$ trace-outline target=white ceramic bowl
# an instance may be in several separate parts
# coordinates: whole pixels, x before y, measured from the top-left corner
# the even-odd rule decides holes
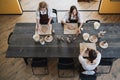
[[[94,29],[99,29],[100,25],[100,23],[98,22],[94,22]]]
[[[83,33],[83,38],[86,42],[88,40],[90,35],[88,34],[90,33]]]
[[[40,38],[39,35],[40,34],[34,34],[33,37],[34,41],[38,42]]]

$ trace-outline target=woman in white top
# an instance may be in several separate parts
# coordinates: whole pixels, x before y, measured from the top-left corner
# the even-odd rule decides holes
[[[71,6],[70,9],[65,15],[61,22],[61,23],[65,24],[66,23],[80,23],[79,27],[79,31],[78,29],[79,33],[81,32],[80,29],[82,26],[83,20],[82,22],[81,16],[76,7],[77,6]]]
[[[48,6],[46,2],[43,1],[39,3],[39,6],[37,11],[36,12],[36,29],[38,30],[40,28],[40,24],[46,24],[50,25],[52,20],[52,9],[48,8]]]
[[[101,58],[101,53],[97,50],[96,50],[85,48],[79,56],[79,62],[81,63],[82,67],[82,68],[85,70],[81,73],[89,75],[94,75],[95,73],[95,71],[94,71],[97,66],[99,65]],[[88,58],[84,58],[83,55],[84,54],[86,53],[90,56]]]

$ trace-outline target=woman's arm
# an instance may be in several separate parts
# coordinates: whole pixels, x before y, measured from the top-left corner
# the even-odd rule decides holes
[[[87,51],[87,47],[85,48],[84,49],[84,50],[79,54],[83,56],[86,52]]]
[[[79,30],[80,30],[83,24],[84,23],[80,23]]]
[[[97,50],[95,50],[97,54],[97,58],[95,59],[96,61],[96,66],[98,66],[101,60],[101,53]]]
[[[39,22],[40,18],[39,11],[36,11],[36,30],[37,32],[40,26],[40,23]]]
[[[52,17],[50,17],[48,23],[48,25],[50,25],[52,20]]]
[[[39,22],[39,19],[36,19],[36,29],[38,32],[39,24],[40,26]]]
[[[61,21],[62,24],[66,24],[67,19],[68,21],[69,16],[69,12],[65,13],[65,14],[62,20]]]
[[[52,9],[50,8],[48,8],[48,19],[49,17],[48,25],[50,25],[52,20],[53,14],[52,13]]]
[[[86,52],[87,48],[84,48],[84,49],[80,54],[78,58],[80,63],[83,64],[85,63],[85,59],[83,57],[84,53]]]
[[[83,23],[80,13],[78,11],[78,23],[80,23],[78,30],[79,34],[81,33],[81,28],[83,24]]]
[[[78,29],[78,33],[80,34],[81,32],[81,28],[83,24],[84,23],[80,23],[80,25]]]

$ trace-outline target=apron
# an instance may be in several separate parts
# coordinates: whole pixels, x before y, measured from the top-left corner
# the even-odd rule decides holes
[[[48,9],[46,14],[41,14],[41,11],[40,14],[40,19],[39,23],[42,24],[48,24],[49,19],[48,16]]]
[[[78,23],[78,27],[80,26],[80,23],[77,22],[79,21],[75,19],[70,19],[69,22],[66,23]]]
[[[72,23],[78,23],[78,20],[71,20],[73,19],[69,20],[71,24]]]

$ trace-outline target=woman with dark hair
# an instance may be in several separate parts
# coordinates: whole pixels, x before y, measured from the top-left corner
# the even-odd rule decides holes
[[[90,51],[89,49],[89,57],[88,59],[92,64],[95,59],[96,59],[97,55],[95,50],[91,49]]]
[[[81,16],[76,7],[76,5],[75,7],[74,5],[70,7],[70,9],[65,15],[61,22],[61,23],[65,24],[66,23],[79,23],[80,24],[79,27],[79,31],[78,29],[79,33],[81,32],[80,29],[82,26],[83,20],[82,22]]]
[[[95,71],[94,71],[99,64],[101,59],[101,53],[97,50],[95,50],[86,48],[80,53],[79,57],[79,61],[83,69],[82,73],[88,75],[94,75],[95,73]],[[87,54],[90,56],[88,58],[84,58],[83,55],[83,54]]]

